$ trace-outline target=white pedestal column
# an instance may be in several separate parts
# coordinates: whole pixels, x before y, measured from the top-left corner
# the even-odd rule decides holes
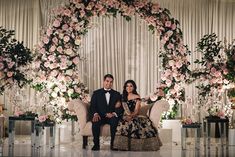
[[[177,144],[181,143],[181,121],[179,120],[163,120],[162,123],[162,128],[165,129],[172,129],[172,142],[176,142]]]

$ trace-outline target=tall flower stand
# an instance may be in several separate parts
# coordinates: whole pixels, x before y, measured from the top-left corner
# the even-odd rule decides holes
[[[200,149],[200,134],[201,124],[199,123],[194,124],[194,123],[192,124],[182,124],[181,133],[181,141],[182,149],[185,150],[186,148],[186,130],[189,129],[194,129],[195,133],[195,149]]]
[[[42,139],[44,139],[45,141],[45,139],[41,137],[45,134],[47,135],[46,132],[47,131],[46,128],[49,128],[49,144],[51,149],[53,149],[55,146],[55,141],[56,125],[54,121],[50,121],[52,122],[42,122],[44,123],[37,122],[35,125],[35,142],[36,140],[35,144],[37,149],[38,149],[45,143],[42,143]]]
[[[226,148],[228,145],[228,134],[229,122],[228,118],[222,119],[223,118],[208,116],[210,117],[206,117],[203,121],[204,140],[204,146],[208,145],[207,146],[209,150],[210,149],[210,145],[211,145],[210,141],[211,135],[211,123],[216,123],[220,124],[220,128],[221,134],[220,138],[221,142],[221,146],[225,145],[224,144],[224,139],[225,141]],[[206,139],[207,137],[207,141]]]

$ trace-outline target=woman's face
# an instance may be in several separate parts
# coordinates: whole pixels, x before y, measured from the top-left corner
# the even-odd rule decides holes
[[[132,93],[134,89],[134,87],[131,83],[127,83],[126,88],[127,93]]]

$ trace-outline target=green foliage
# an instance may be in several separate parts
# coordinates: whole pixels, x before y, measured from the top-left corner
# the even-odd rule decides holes
[[[233,89],[229,89],[228,92],[228,97],[233,98],[231,97],[235,97],[235,88],[231,88]]]
[[[0,93],[1,95],[4,91],[6,87],[9,87],[16,81],[19,87],[22,87],[30,82],[30,80],[27,80],[25,75],[22,70],[21,72],[21,67],[23,67],[31,63],[32,59],[32,55],[30,51],[31,50],[26,47],[24,47],[23,42],[19,42],[15,39],[13,39],[14,34],[14,30],[7,30],[1,27],[0,28],[0,77],[1,75],[0,84]]]
[[[75,121],[79,120],[78,119],[76,115],[72,115],[68,113],[69,111],[69,109],[67,108],[63,110],[62,111],[62,120],[67,120],[68,122],[69,119]]]

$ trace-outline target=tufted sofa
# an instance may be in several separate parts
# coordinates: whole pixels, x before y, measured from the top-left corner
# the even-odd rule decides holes
[[[75,111],[78,118],[79,127],[80,129],[80,133],[83,138],[83,148],[85,149],[87,145],[88,137],[92,136],[92,125],[91,121],[88,121],[88,114],[89,104],[86,104],[80,100],[76,99],[69,102],[69,106],[73,106],[72,107]],[[140,115],[143,115],[148,116],[155,126],[156,127],[158,127],[160,120],[161,116],[163,112],[168,110],[169,108],[169,104],[167,101],[163,100],[158,100],[160,101],[157,101],[153,104],[148,105],[143,103],[141,104]],[[110,136],[110,128],[107,124],[102,127],[101,128],[101,136]]]

